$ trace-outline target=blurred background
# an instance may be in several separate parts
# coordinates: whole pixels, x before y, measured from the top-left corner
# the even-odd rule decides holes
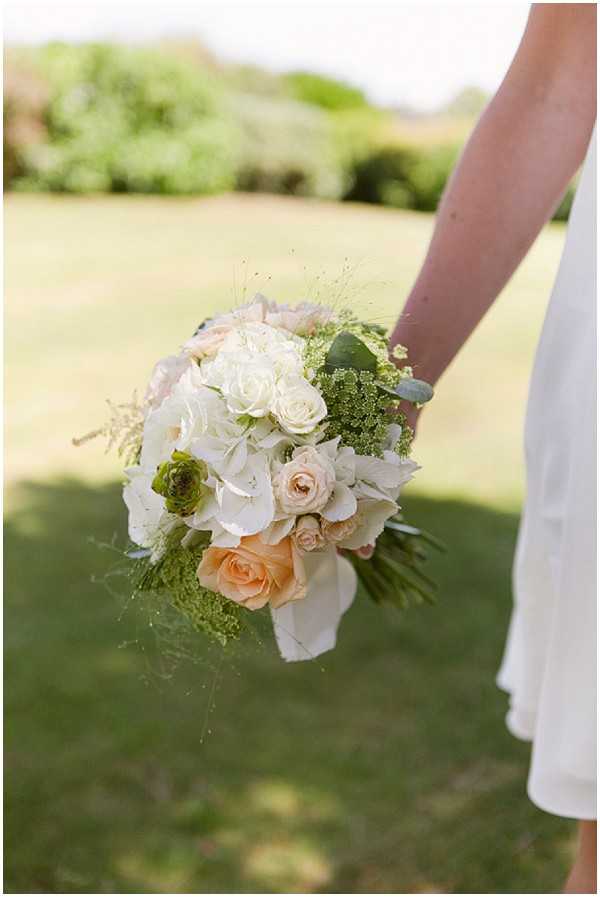
[[[106,397],[121,402],[143,388],[155,359],[174,351],[207,315],[262,292],[278,300],[326,299],[343,281],[348,301],[362,315],[392,326],[425,252],[441,192],[465,139],[516,50],[528,14],[527,4],[239,4],[18,2],[5,10],[4,123],[6,314],[6,837],[6,892],[261,892],[548,893],[560,890],[573,835],[570,824],[536,810],[524,796],[529,750],[504,731],[505,698],[494,685],[510,611],[510,570],[523,488],[521,429],[533,352],[562,247],[572,188],[499,301],[443,380],[423,418],[414,454],[424,468],[406,493],[406,515],[447,542],[448,553],[430,561],[441,588],[438,606],[395,616],[358,601],[343,621],[338,648],[318,663],[284,666],[269,643],[220,660],[198,639],[197,656],[172,664],[141,613],[108,591],[116,555],[97,543],[125,544],[126,518],[120,499],[120,461],[94,442],[75,450],[70,439],[104,423]]]

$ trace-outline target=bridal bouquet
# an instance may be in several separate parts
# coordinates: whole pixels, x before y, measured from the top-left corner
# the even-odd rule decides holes
[[[276,304],[259,295],[246,306],[204,322],[178,353],[157,362],[142,405],[113,406],[114,418],[104,431],[128,458],[124,498],[129,514],[129,535],[136,548],[128,553],[134,565],[134,590],[151,592],[186,615],[194,627],[224,643],[241,634],[247,614],[269,608],[280,653],[287,660],[308,659],[334,647],[339,619],[354,599],[358,579],[371,598],[404,606],[412,599],[429,600],[434,584],[422,573],[423,543],[431,538],[403,522],[398,503],[401,490],[419,467],[409,456],[412,434],[400,409],[402,399],[421,404],[431,398],[431,388],[400,366],[407,352],[396,349],[397,366],[389,357],[384,329],[356,319],[350,312],[304,303],[294,307]]]

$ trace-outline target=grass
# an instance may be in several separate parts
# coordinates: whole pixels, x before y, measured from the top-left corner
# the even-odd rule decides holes
[[[114,567],[113,555],[88,540],[123,540],[125,522],[118,491],[119,461],[103,455],[99,444],[75,451],[68,440],[102,420],[104,397],[123,398],[143,383],[153,360],[176,346],[206,314],[232,301],[232,283],[248,267],[250,286],[286,300],[320,289],[323,300],[347,258],[360,263],[351,292],[363,313],[391,324],[425,249],[431,218],[379,209],[253,197],[192,201],[108,198],[93,200],[14,196],[7,201],[7,347],[6,654],[7,769],[5,890],[9,892],[348,892],[547,893],[559,891],[568,861],[573,827],[534,808],[523,795],[529,750],[504,730],[505,697],[493,685],[510,611],[510,566],[522,489],[520,431],[527,376],[544,305],[559,256],[563,231],[555,225],[545,232],[499,303],[440,386],[436,402],[424,415],[416,452],[424,468],[406,500],[408,516],[445,538],[450,553],[432,559],[432,571],[442,584],[440,604],[399,617],[359,601],[344,620],[339,647],[317,663],[285,666],[276,658],[270,639],[223,658],[213,651],[196,664],[185,660],[169,679],[159,673],[169,661],[138,608],[127,609],[97,581]]]

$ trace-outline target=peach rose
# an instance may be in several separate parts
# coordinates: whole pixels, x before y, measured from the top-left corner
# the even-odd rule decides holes
[[[201,330],[183,345],[184,352],[198,359],[210,357],[216,355],[226,338],[233,329],[232,325],[224,324],[220,324]]]
[[[318,519],[311,515],[302,517],[297,521],[295,529],[292,535],[292,539],[298,549],[307,552],[317,550],[324,547],[325,541],[321,531],[321,527]]]
[[[312,446],[294,450],[293,458],[281,468],[274,481],[275,494],[283,511],[289,514],[306,514],[322,510],[328,502],[335,484],[335,471],[330,461]]]
[[[306,576],[299,553],[289,536],[275,545],[265,545],[257,535],[242,538],[238,547],[228,548],[210,547],[204,551],[197,573],[200,584],[204,587],[217,592],[251,610],[260,609],[268,603],[272,608],[278,608],[289,602],[305,598],[307,590]]]
[[[350,517],[344,520],[331,522],[323,519],[321,525],[322,535],[326,541],[334,544],[342,541],[352,534],[357,528],[359,524],[359,514],[357,512]]]

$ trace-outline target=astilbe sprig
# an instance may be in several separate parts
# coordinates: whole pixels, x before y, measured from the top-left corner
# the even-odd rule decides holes
[[[137,395],[135,391],[130,401],[123,403],[115,403],[108,399],[109,417],[104,425],[80,437],[71,439],[73,444],[78,447],[102,435],[107,441],[105,452],[116,449],[118,456],[123,458],[127,465],[136,463],[139,457],[142,443],[144,419],[144,405],[138,401]]]

